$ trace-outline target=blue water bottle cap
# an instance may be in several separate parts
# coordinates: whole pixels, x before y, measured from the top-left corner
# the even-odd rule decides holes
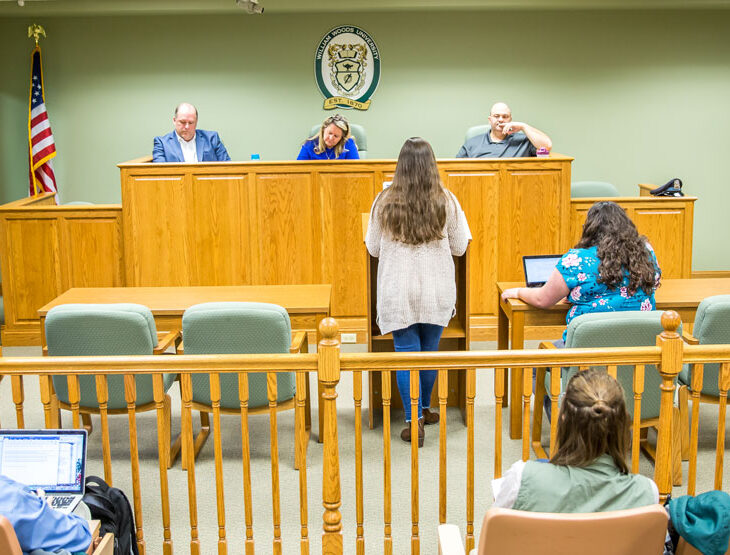
[[[260,160],[260,154],[256,153],[252,154],[251,153],[250,159],[253,160]]]

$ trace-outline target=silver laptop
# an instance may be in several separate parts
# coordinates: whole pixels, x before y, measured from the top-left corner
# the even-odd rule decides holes
[[[0,473],[39,492],[53,508],[69,514],[74,509],[84,495],[86,465],[87,431],[83,430],[0,430]]]
[[[525,278],[526,287],[540,287],[545,284],[563,255],[536,255],[534,256],[523,256],[523,263]]]

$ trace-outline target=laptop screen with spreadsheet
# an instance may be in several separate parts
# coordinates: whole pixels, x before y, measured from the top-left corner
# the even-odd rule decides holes
[[[41,489],[48,493],[84,494],[87,430],[0,430],[0,473],[34,489]]]

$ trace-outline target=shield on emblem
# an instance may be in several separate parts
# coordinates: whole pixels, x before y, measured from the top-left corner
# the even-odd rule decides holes
[[[359,72],[361,64],[353,59],[346,59],[335,63],[336,73],[336,79],[341,88],[347,92],[351,91],[358,83],[360,79],[360,74]]]

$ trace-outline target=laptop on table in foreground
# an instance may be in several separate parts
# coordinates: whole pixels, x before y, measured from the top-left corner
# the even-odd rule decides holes
[[[68,514],[74,510],[84,494],[86,468],[87,430],[80,430],[0,430],[0,473],[37,491],[53,508]]]

